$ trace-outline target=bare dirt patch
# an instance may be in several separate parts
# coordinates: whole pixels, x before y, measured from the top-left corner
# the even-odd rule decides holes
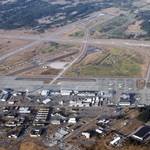
[[[115,8],[111,7],[113,8],[108,8],[103,10],[104,13],[108,13],[109,14],[118,16],[118,15],[122,13],[127,13],[125,11],[118,9],[120,8]]]
[[[136,83],[137,88],[142,89],[145,87],[145,80],[137,80]]]
[[[33,150],[47,150],[47,148],[43,147],[31,142],[24,142],[26,143],[22,143],[20,147],[20,150],[28,150],[26,149]]]
[[[111,130],[113,130],[117,131],[122,134],[124,135],[128,135],[134,131],[135,130],[142,125],[143,125],[143,122],[138,120],[137,117],[139,114],[139,112],[137,110],[133,109],[134,110],[129,110],[127,113],[126,111],[127,115],[126,117],[121,119],[117,119],[115,123],[111,128]]]
[[[26,40],[14,39],[0,39],[0,55],[3,55],[18,48],[31,42],[30,40]]]
[[[41,67],[37,67],[39,68],[36,68],[21,74],[19,75],[26,76],[32,76],[43,75],[45,76],[48,75],[46,76],[51,75],[56,75],[61,71],[58,69],[50,68],[44,69]]]
[[[22,36],[29,37],[33,38],[31,37],[36,38],[34,37],[38,38],[42,38],[48,36],[49,36],[54,32],[62,29],[66,27],[58,27],[60,28],[48,29],[41,33],[33,29],[29,29],[29,30],[22,28],[14,30],[4,30],[0,29],[0,35],[11,36],[11,35],[14,36]]]
[[[4,148],[0,148],[0,150],[7,150]]]
[[[142,29],[141,31],[141,27],[140,24],[144,21],[137,21],[132,24],[128,26],[126,33],[130,33],[139,34],[146,34]]]

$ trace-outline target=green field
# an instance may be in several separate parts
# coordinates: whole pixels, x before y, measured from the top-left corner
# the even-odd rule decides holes
[[[40,53],[44,54],[42,53],[47,53],[52,52],[58,50],[65,50],[65,49],[75,46],[73,44],[69,44],[65,45],[66,44],[61,44],[53,42],[54,43],[51,43],[48,47],[44,48],[40,48],[42,49],[38,52]]]
[[[121,14],[121,15],[116,17],[101,24],[95,27],[91,30],[91,33],[92,37],[97,38],[95,39],[104,38],[129,38],[129,36],[127,36],[125,32],[127,28],[128,25],[133,23],[134,21],[134,17],[136,16],[132,15],[129,15],[129,16]]]
[[[142,54],[128,52],[118,48],[117,50],[117,48],[109,52],[109,53],[105,58],[103,54],[102,53],[102,57],[93,64],[93,63],[91,64],[89,60],[89,63],[84,64],[84,60],[86,60],[86,58],[82,61],[80,63],[76,64],[71,68],[70,68],[66,74],[68,76],[77,76],[77,70],[80,70],[80,76],[83,77],[142,77],[142,73],[141,75],[142,69],[142,65],[144,65],[145,61],[144,63],[145,56],[141,55]],[[105,52],[106,51],[102,52],[105,53]]]
[[[80,30],[82,31],[78,31],[74,33],[69,35],[71,37],[82,39],[83,38],[85,33],[83,32],[85,31]]]

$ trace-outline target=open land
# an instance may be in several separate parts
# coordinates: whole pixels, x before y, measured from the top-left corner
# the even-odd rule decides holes
[[[100,47],[96,46],[94,54],[93,52],[89,52],[88,47],[85,55],[80,61],[70,68],[66,74],[68,76],[77,76],[76,71],[79,70],[80,70],[80,76],[83,77],[87,76],[92,77],[124,77],[122,76],[131,77],[138,77],[142,77],[146,76],[148,64],[149,64],[149,57],[135,52],[133,50],[132,52],[128,49],[117,46],[102,46]],[[132,69],[134,68],[135,70]]]
[[[42,146],[40,146],[34,143],[30,142],[24,142],[26,143],[22,143],[19,150],[24,150],[28,149],[33,150],[47,150],[47,148],[45,148]]]
[[[131,15],[122,14],[118,16],[117,16],[112,19],[105,22],[101,24],[96,27],[95,27],[91,30],[91,34],[92,38],[97,39],[101,39],[118,38],[129,38],[129,35],[126,34],[126,28],[131,24],[134,22],[134,14],[133,16]]]
[[[131,32],[135,34],[145,34],[145,33],[142,29],[141,31],[140,24],[144,21],[137,21],[133,23],[134,24],[129,25],[127,31],[125,32],[131,33]]]
[[[25,45],[31,42],[31,40],[27,40],[15,39],[1,39],[0,42],[0,54],[3,55],[7,53],[8,53],[14,49],[16,49],[23,46],[24,45]]]
[[[1,74],[9,74],[18,70],[35,65],[40,65],[41,67],[48,63],[48,60],[50,64],[50,60],[68,53],[80,51],[80,45],[68,44],[59,43],[51,42],[43,42],[23,52],[21,52],[16,55],[14,60],[14,56],[8,58],[4,60],[1,64]],[[45,70],[41,69],[37,72],[35,73],[38,74],[40,70],[41,74],[43,73],[41,72],[46,70],[46,67],[45,66]],[[68,59],[67,61],[69,61],[75,56],[70,56],[70,60]],[[66,59],[65,57],[65,60],[62,59],[61,61],[66,61]],[[32,71],[32,74],[34,74],[34,70]],[[27,75],[31,74],[29,73],[30,74],[25,74]]]
[[[83,39],[85,35],[85,31],[82,29],[75,29],[73,30],[68,33],[62,34],[63,35],[58,37],[61,38],[63,37],[64,40],[64,38],[67,39]]]

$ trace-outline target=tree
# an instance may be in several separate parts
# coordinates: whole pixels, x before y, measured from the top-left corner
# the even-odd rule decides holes
[[[138,116],[139,120],[144,121],[142,122],[146,122],[150,120],[150,108],[149,110],[148,108],[144,111]]]

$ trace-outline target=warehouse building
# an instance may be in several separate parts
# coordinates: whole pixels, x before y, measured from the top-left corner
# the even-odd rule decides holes
[[[10,93],[4,92],[3,91],[0,95],[0,101],[5,101],[9,99],[10,95]]]
[[[122,93],[120,96],[120,98],[119,105],[126,106],[127,106],[131,105],[131,101],[130,94],[126,93]]]
[[[41,93],[42,96],[48,96],[50,93],[50,91],[48,90],[42,90]]]
[[[43,129],[41,128],[33,128],[30,133],[30,136],[33,137],[40,137],[42,135]]]
[[[150,126],[144,126],[141,128],[136,132],[132,135],[133,138],[140,141],[143,141],[150,136]]]

